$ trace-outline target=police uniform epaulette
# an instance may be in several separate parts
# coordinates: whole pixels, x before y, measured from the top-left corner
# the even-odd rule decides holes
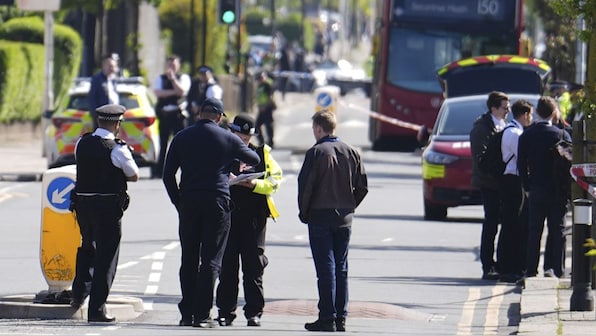
[[[119,138],[115,138],[115,142],[120,145],[126,145],[126,143],[123,139]]]

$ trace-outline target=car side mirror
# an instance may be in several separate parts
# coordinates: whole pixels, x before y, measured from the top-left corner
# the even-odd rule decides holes
[[[430,137],[430,133],[426,125],[422,125],[418,130],[417,135],[417,140],[422,146],[426,146]]]

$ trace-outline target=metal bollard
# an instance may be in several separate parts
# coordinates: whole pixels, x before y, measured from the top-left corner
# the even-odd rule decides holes
[[[594,311],[594,299],[591,288],[591,280],[590,257],[585,255],[588,249],[583,246],[587,238],[591,236],[590,232],[592,221],[592,201],[587,199],[577,199],[573,201],[573,215],[572,252],[572,269],[571,280],[573,291],[570,300],[570,311]]]

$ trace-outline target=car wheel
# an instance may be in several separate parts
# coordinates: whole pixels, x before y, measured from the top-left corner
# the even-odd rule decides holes
[[[424,219],[427,220],[445,220],[447,216],[447,207],[445,206],[440,206],[431,204],[427,201],[424,201]]]

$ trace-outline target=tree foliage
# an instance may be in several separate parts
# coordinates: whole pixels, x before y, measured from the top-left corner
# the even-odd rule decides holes
[[[596,46],[596,34],[593,33],[596,28],[596,0],[550,0],[549,4],[557,14],[563,17],[570,18],[582,17],[585,21],[585,29],[578,33],[580,38],[592,46]],[[587,63],[588,72],[586,82],[584,83],[585,101],[582,108],[589,118],[596,117],[596,53],[596,48],[591,47],[589,51]]]

